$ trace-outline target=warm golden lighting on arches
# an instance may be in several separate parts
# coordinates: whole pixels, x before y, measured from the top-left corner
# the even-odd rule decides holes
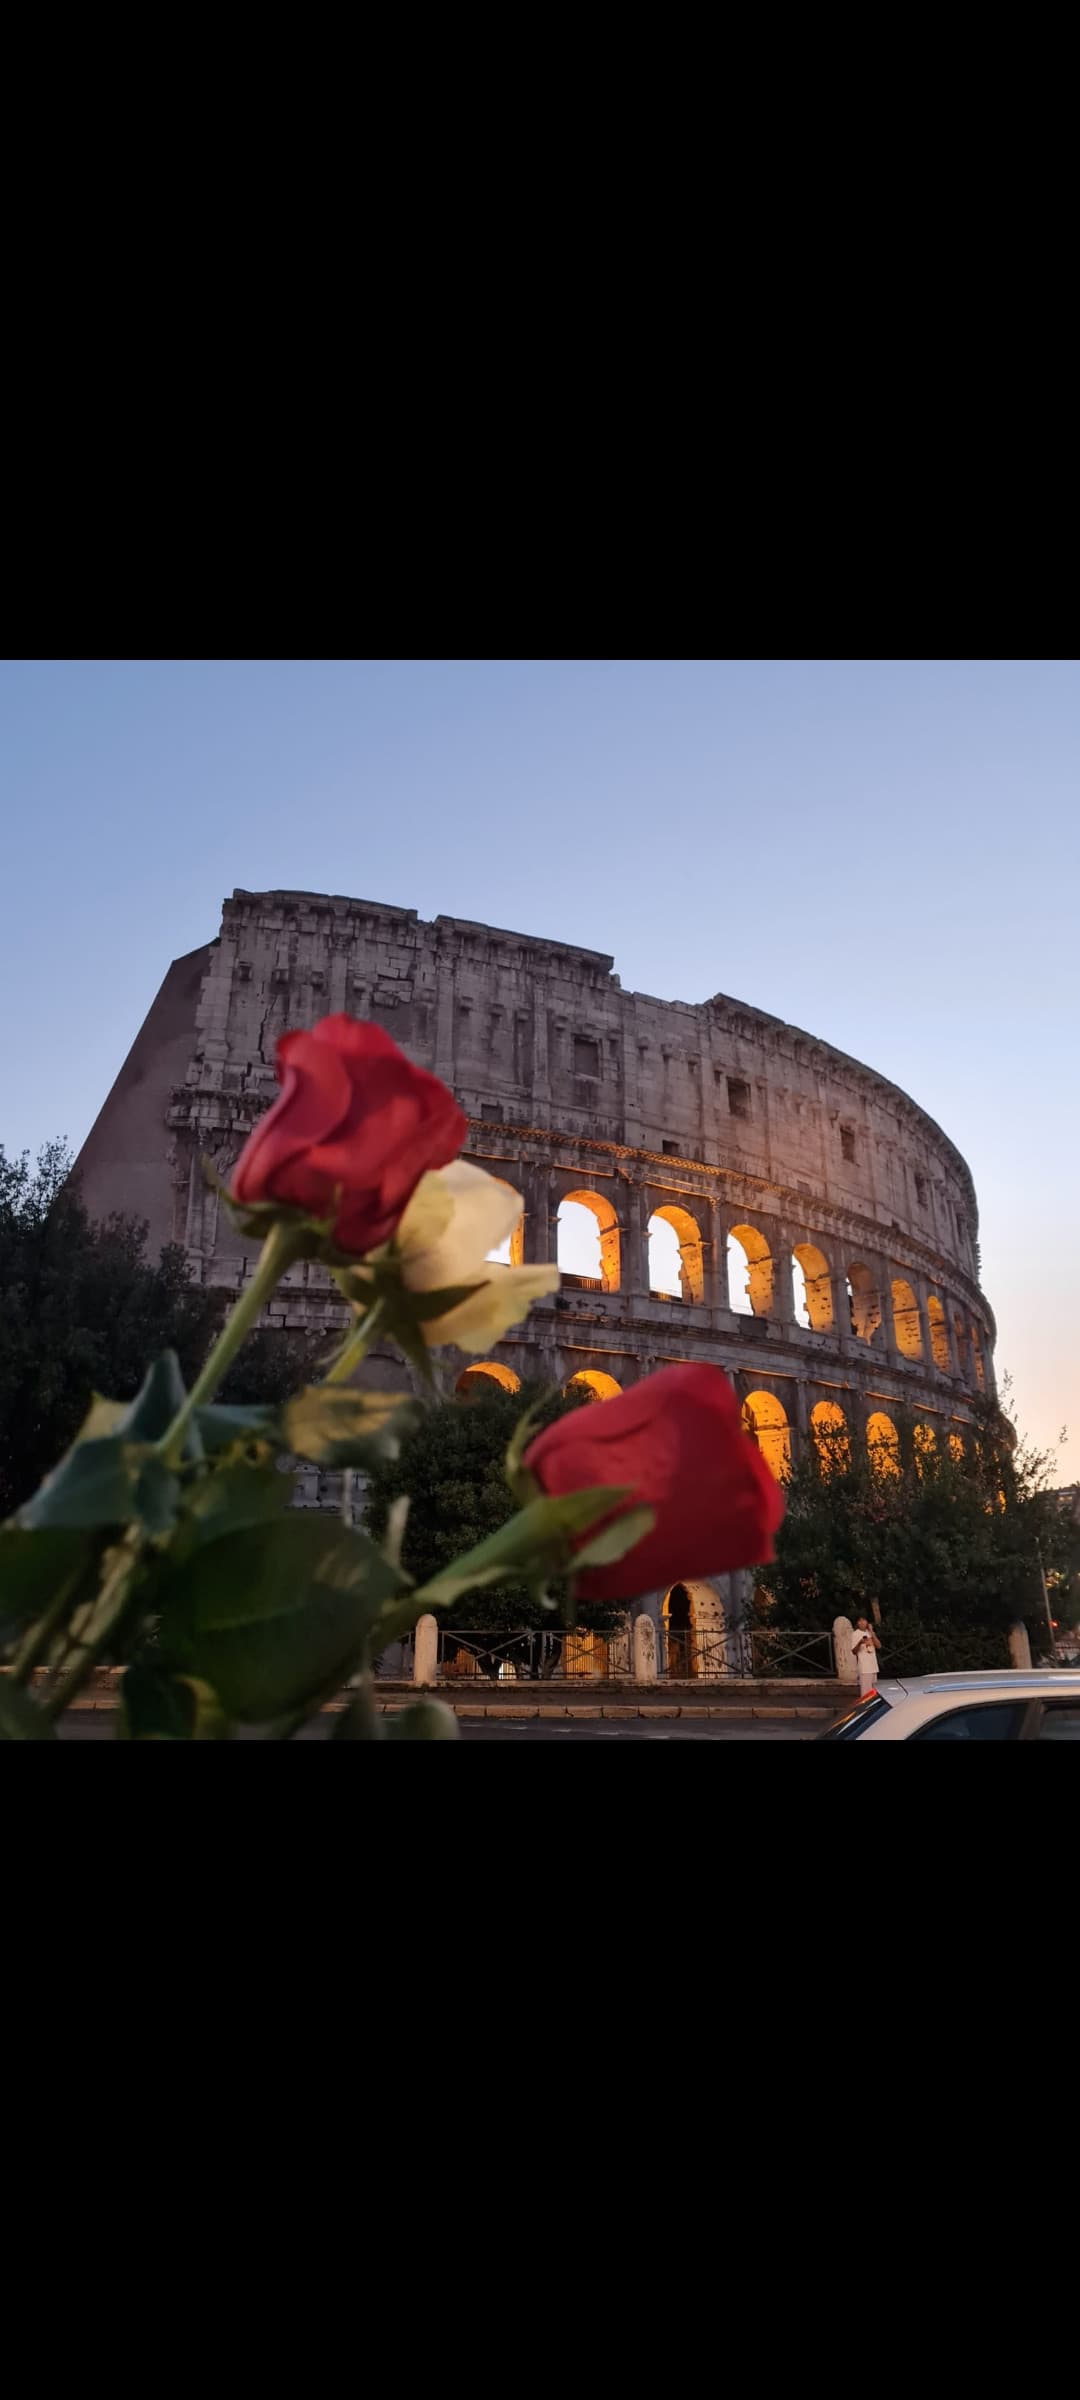
[[[601,1401],[619,1396],[622,1388],[615,1378],[608,1373],[598,1370],[580,1370],[571,1376],[563,1387],[565,1395],[583,1390],[591,1401]]]
[[[514,1371],[500,1362],[488,1361],[473,1364],[466,1368],[459,1377],[455,1386],[456,1395],[468,1398],[481,1395],[486,1388],[494,1386],[513,1393],[520,1389],[520,1378]]]
[[[982,1353],[978,1330],[973,1324],[970,1330],[970,1352],[977,1387],[981,1392],[985,1387],[985,1377]]]
[[[922,1334],[917,1301],[910,1283],[902,1278],[893,1278],[891,1289],[894,1331],[897,1348],[902,1356],[911,1359],[921,1359],[923,1353]]]
[[[950,1360],[946,1315],[941,1299],[935,1293],[929,1293],[927,1307],[933,1364],[942,1371],[949,1372]]]
[[[557,1262],[561,1270],[572,1277],[577,1271],[566,1264],[567,1236],[576,1241],[582,1231],[582,1218],[579,1212],[585,1212],[594,1220],[597,1238],[595,1264],[581,1271],[587,1280],[597,1280],[604,1291],[617,1291],[620,1283],[620,1257],[618,1224],[612,1202],[601,1195],[587,1190],[576,1190],[562,1196],[557,1221]]]
[[[830,1271],[828,1263],[818,1248],[808,1242],[794,1247],[792,1258],[796,1268],[801,1271],[805,1314],[810,1328],[817,1331],[832,1329],[834,1318]],[[799,1319],[799,1275],[795,1274],[796,1318]]]
[[[899,1478],[901,1471],[900,1444],[897,1429],[891,1417],[877,1410],[868,1417],[866,1433],[867,1447],[871,1468],[878,1475]]]
[[[918,1420],[913,1427],[913,1444],[916,1468],[921,1475],[927,1461],[935,1456],[937,1451],[937,1438],[934,1430],[930,1425]]]
[[[959,1464],[963,1463],[965,1452],[964,1438],[959,1432],[950,1431],[948,1438],[948,1448],[950,1456],[953,1462]]]
[[[791,1443],[787,1415],[781,1403],[773,1394],[754,1390],[744,1401],[741,1414],[744,1428],[755,1440],[771,1472],[778,1481],[787,1480],[791,1470]]]
[[[729,1305],[736,1313],[766,1316],[772,1300],[774,1268],[768,1245],[759,1230],[747,1224],[741,1224],[731,1229],[727,1238]]]
[[[830,1401],[818,1401],[810,1411],[810,1429],[816,1445],[819,1462],[824,1474],[843,1472],[850,1465],[850,1440],[845,1413],[838,1404]]]
[[[662,1266],[664,1248],[671,1249],[668,1241],[654,1238],[656,1227],[670,1228],[678,1245],[679,1298],[699,1304],[704,1300],[704,1283],[701,1234],[694,1217],[681,1206],[665,1203],[654,1211],[648,1220],[650,1289],[674,1297]]]

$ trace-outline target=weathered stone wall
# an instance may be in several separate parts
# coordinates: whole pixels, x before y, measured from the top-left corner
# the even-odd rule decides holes
[[[496,1360],[523,1378],[597,1371],[624,1385],[661,1362],[705,1358],[727,1369],[740,1395],[779,1403],[793,1451],[807,1438],[818,1403],[837,1405],[858,1439],[875,1413],[905,1425],[915,1413],[939,1441],[964,1430],[976,1392],[991,1389],[994,1320],[977,1283],[977,1205],[969,1168],[940,1128],[908,1097],[867,1067],[762,1011],[721,995],[697,1005],[623,991],[608,956],[453,919],[339,897],[239,891],[227,902],[190,1023],[184,1071],[165,1089],[161,1066],[184,1053],[171,1002],[167,1043],[155,1044],[151,1015],[128,1064],[139,1064],[139,1106],[121,1074],[82,1155],[90,1207],[115,1206],[135,1168],[142,1209],[187,1246],[197,1276],[236,1285],[249,1256],[200,1176],[199,1155],[208,1152],[224,1177],[275,1088],[272,1060],[277,1035],[337,1008],[374,1019],[454,1089],[470,1119],[468,1153],[517,1186],[525,1197],[524,1258],[555,1258],[558,1205],[569,1194],[588,1194],[603,1236],[602,1289],[571,1280],[500,1347]],[[338,1321],[337,1295],[324,1269],[296,1267],[274,1310],[280,1322],[307,1326]],[[672,1210],[683,1252],[680,1296],[649,1292],[648,1221],[661,1208]],[[750,1256],[751,1316],[732,1306],[725,1245],[737,1227]],[[802,1251],[813,1325],[797,1324],[789,1260]],[[374,1354],[373,1372],[404,1382],[405,1369]]]

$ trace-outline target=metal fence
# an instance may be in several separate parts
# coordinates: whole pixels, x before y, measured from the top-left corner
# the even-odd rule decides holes
[[[699,1631],[693,1628],[664,1628],[660,1648],[660,1672],[670,1680],[716,1680],[739,1677],[767,1678],[831,1678],[835,1672],[833,1641],[829,1632],[737,1627],[726,1631]]]
[[[457,1682],[486,1681],[606,1680],[632,1675],[629,1629],[619,1628],[608,1636],[581,1631],[521,1630],[500,1633],[457,1629],[441,1631],[439,1641],[439,1669],[442,1680]]]

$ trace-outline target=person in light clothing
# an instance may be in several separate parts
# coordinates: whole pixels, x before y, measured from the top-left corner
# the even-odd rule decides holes
[[[858,1669],[860,1698],[876,1687],[877,1669],[877,1656],[880,1645],[878,1636],[867,1617],[863,1615],[858,1618],[853,1639],[853,1652]]]

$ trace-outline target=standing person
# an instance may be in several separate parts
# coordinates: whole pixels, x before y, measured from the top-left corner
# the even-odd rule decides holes
[[[867,1617],[863,1615],[857,1619],[853,1642],[853,1653],[858,1667],[860,1699],[876,1687],[877,1655],[880,1648],[879,1638]]]

